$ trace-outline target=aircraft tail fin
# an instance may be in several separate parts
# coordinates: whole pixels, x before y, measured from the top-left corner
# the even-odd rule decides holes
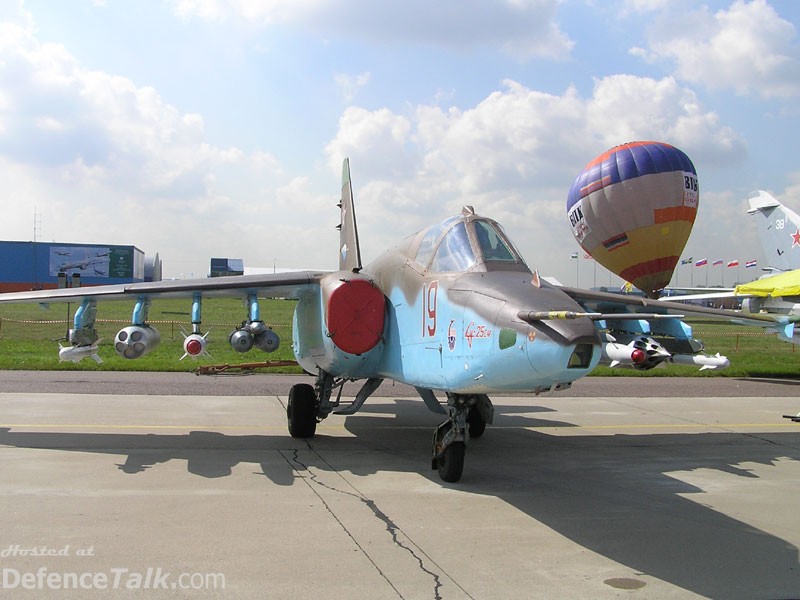
[[[751,193],[748,199],[750,207],[748,214],[755,216],[758,220],[758,233],[767,261],[767,267],[771,267],[775,270],[788,271],[800,268],[800,216],[783,205],[767,192],[760,190]]]
[[[338,227],[340,231],[340,244],[339,269],[355,272],[360,271],[362,267],[354,207],[349,165],[349,158],[345,158],[342,167],[342,191],[339,205],[341,212],[341,220]]]

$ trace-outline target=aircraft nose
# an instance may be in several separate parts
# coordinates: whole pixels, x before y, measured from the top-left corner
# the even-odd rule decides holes
[[[534,316],[530,313],[521,310],[518,317],[529,324],[527,354],[532,367],[540,372],[549,372],[554,374],[557,380],[573,380],[585,374],[596,366],[601,354],[599,337],[592,321],[573,312],[561,311],[554,311],[544,314],[539,312]]]

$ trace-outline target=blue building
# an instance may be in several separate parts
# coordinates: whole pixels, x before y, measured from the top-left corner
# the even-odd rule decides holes
[[[133,246],[121,246],[48,242],[26,242],[0,241],[0,292],[23,291],[34,289],[45,289],[74,284],[79,280],[81,285],[114,284],[161,280],[161,264],[157,254],[153,257],[146,257],[142,251]]]

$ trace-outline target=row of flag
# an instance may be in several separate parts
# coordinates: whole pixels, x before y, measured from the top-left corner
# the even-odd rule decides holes
[[[680,265],[689,265],[693,263],[697,267],[706,266],[709,264],[706,258],[694,261],[693,256],[680,261]],[[750,260],[745,262],[745,268],[752,268],[757,267],[757,260]],[[738,267],[741,263],[737,260],[731,260],[727,262],[727,268]],[[713,266],[720,266],[726,263],[721,258],[710,263]]]
[[[680,265],[691,265],[693,262],[696,267],[706,266],[709,264],[707,259],[705,258],[694,261],[693,256],[680,261]],[[727,262],[727,268],[729,268],[741,266],[739,260],[731,260]],[[757,267],[757,260],[750,260],[745,262],[745,268],[753,268]],[[711,263],[711,266],[720,266],[726,263],[723,259],[717,259]],[[578,252],[573,252],[570,258],[573,259],[578,259]],[[583,255],[586,260],[592,257],[587,253]]]

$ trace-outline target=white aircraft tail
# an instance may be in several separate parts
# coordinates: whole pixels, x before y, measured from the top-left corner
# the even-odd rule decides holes
[[[342,173],[342,192],[339,206],[341,211],[341,220],[338,227],[340,231],[340,245],[339,270],[359,272],[362,268],[355,213],[354,209],[352,187],[350,178],[349,159],[345,158],[343,162]]]
[[[758,233],[767,261],[767,268],[780,271],[788,271],[800,268],[800,215],[791,210],[783,205],[767,192],[760,190],[751,193],[748,199],[750,206],[748,214],[756,216],[758,220]]]

